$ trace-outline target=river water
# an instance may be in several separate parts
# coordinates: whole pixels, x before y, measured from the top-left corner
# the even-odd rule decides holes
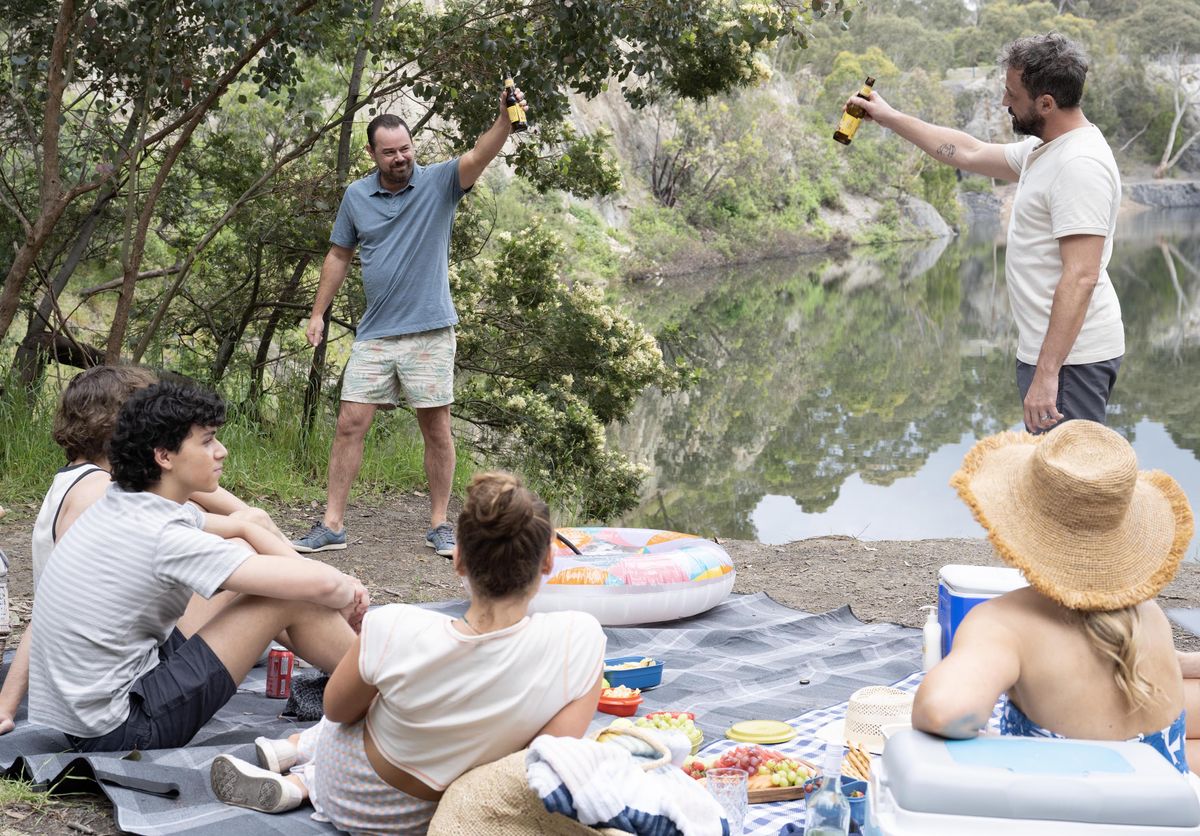
[[[654,327],[678,326],[667,353],[685,356],[701,375],[686,392],[646,394],[629,422],[614,432],[615,445],[652,470],[640,504],[622,523],[773,543],[824,535],[852,535],[865,540],[976,537],[984,534],[947,483],[974,440],[1001,430],[1020,428],[1021,412],[1014,379],[1015,334],[1004,286],[1004,247],[991,229],[953,239],[772,262],[674,280],[638,292],[639,315]],[[1128,350],[1110,403],[1108,424],[1133,442],[1141,467],[1164,469],[1181,483],[1195,508],[1200,509],[1200,212],[1143,212],[1121,222],[1109,270],[1122,303]],[[1200,545],[1194,540],[1188,558],[1200,557]]]

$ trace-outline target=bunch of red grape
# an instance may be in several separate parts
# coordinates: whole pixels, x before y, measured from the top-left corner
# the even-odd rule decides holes
[[[756,745],[737,746],[723,754],[714,762],[713,767],[731,767],[745,770],[750,775],[756,774],[760,765],[784,760],[785,756],[778,752]]]

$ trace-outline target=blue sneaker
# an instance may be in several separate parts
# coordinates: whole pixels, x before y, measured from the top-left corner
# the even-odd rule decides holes
[[[346,532],[344,527],[340,532],[334,532],[321,522],[316,522],[307,534],[300,538],[292,541],[292,546],[297,552],[310,553],[334,550],[342,550],[346,548]]]
[[[455,541],[453,526],[449,522],[445,522],[428,531],[426,537],[426,545],[434,549],[437,554],[449,558],[453,556]]]

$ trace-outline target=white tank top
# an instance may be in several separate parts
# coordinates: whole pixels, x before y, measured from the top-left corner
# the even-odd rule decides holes
[[[89,462],[65,467],[57,472],[45,497],[33,528],[31,548],[34,586],[36,590],[40,576],[55,545],[55,530],[60,511],[68,493],[81,479],[92,473],[103,469]]]

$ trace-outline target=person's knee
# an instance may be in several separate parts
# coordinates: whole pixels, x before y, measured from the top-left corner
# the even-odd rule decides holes
[[[347,409],[343,408],[339,414],[336,427],[336,434],[343,439],[364,439],[372,421],[373,413],[354,409]]]
[[[427,446],[444,448],[453,446],[453,441],[449,407],[424,410],[419,415],[419,425]]]

